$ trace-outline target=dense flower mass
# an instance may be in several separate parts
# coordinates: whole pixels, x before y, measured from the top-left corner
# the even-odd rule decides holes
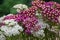
[[[19,25],[18,24],[15,20],[14,22],[14,19],[9,19],[11,20],[5,20],[1,23],[4,23],[6,25],[2,25],[0,28],[2,32],[3,30],[4,35],[9,36],[15,35],[14,36],[18,34],[23,31],[23,28]]]
[[[51,2],[47,2],[41,1],[37,0],[39,1],[33,1],[32,4],[33,5],[37,6],[39,8],[41,8],[39,9],[43,12],[41,13],[43,17],[43,20],[45,18],[53,22],[59,23],[59,19],[58,21],[60,14],[60,4],[57,3],[52,1]]]
[[[32,27],[31,34],[32,32],[33,36],[38,37],[43,36],[44,37],[45,36],[43,28],[44,29],[47,27],[49,27],[49,25],[45,23],[41,20],[38,20],[38,21],[37,25],[36,23],[33,29]]]
[[[47,28],[43,26],[47,26],[45,24],[41,22],[42,23],[37,23],[39,22],[37,17],[36,16],[36,12],[35,12],[38,8],[35,6],[31,6],[33,7],[28,8],[30,9],[24,10],[15,15],[11,14],[7,15],[4,19],[4,20],[8,20],[13,19],[18,22],[21,22],[23,24],[25,31],[24,29],[25,33],[26,33],[30,34],[35,32],[36,31],[43,30],[43,28]],[[38,24],[39,24],[39,25],[38,26]],[[34,32],[31,32],[32,31]],[[39,35],[40,35],[40,34],[39,33]],[[37,35],[36,34],[36,36],[37,36]]]
[[[45,36],[44,31],[45,28],[49,27],[49,25],[43,21],[43,19],[51,21],[56,23],[60,23],[60,4],[57,3],[52,1],[48,2],[45,2],[40,0],[36,0],[32,2],[32,6],[28,8],[27,6],[22,4],[18,4],[14,6],[13,7],[13,8],[17,8],[17,14],[9,14],[0,18],[0,31],[2,31],[5,36],[9,36],[9,37],[13,35],[14,36],[20,34],[22,32],[24,32],[28,34],[31,34],[36,37],[40,37],[40,36],[44,37]],[[0,39],[1,39],[1,38],[0,37]]]
[[[0,30],[0,40],[6,40],[6,39],[2,32]]]
[[[21,19],[23,24],[25,26],[24,29],[25,27],[25,32],[30,33],[32,33],[30,31],[38,21],[37,17],[35,16],[35,12],[37,9],[37,7],[33,6],[31,7],[27,10],[20,12],[19,15],[21,15]]]

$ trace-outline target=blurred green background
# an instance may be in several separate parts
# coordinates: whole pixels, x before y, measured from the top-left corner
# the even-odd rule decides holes
[[[13,5],[21,3],[25,4],[29,6],[31,6],[31,1],[33,0],[0,0],[0,16],[6,15],[10,13],[10,9],[11,9]],[[53,1],[55,1],[59,3],[60,3],[60,0],[52,0]],[[46,1],[51,1],[51,0],[45,0]]]

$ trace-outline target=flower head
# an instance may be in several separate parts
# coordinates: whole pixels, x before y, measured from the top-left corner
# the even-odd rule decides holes
[[[20,11],[28,9],[28,6],[23,4],[16,4],[18,5],[14,5],[13,8],[17,9],[17,12],[21,12]]]
[[[18,34],[21,34],[19,33],[23,31],[22,25],[21,27],[15,20],[11,19],[9,20],[5,20],[2,22],[6,24],[4,26],[3,24],[0,28],[2,32],[3,30],[4,35],[9,36],[15,35],[14,36]]]
[[[0,40],[6,40],[6,39],[2,32],[0,30]]]

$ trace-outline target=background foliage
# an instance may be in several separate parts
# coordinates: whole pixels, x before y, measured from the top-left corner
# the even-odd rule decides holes
[[[25,4],[29,6],[32,4],[30,4],[31,0],[0,0],[0,16],[5,15],[10,13],[10,10],[13,5],[18,4],[20,3]]]

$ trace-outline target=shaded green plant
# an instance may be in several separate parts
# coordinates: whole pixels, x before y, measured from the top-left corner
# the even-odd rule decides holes
[[[30,1],[32,0],[5,0],[2,2],[4,3],[0,5],[0,16],[6,15],[10,13],[10,9],[16,4],[25,4],[29,6],[30,6]]]

